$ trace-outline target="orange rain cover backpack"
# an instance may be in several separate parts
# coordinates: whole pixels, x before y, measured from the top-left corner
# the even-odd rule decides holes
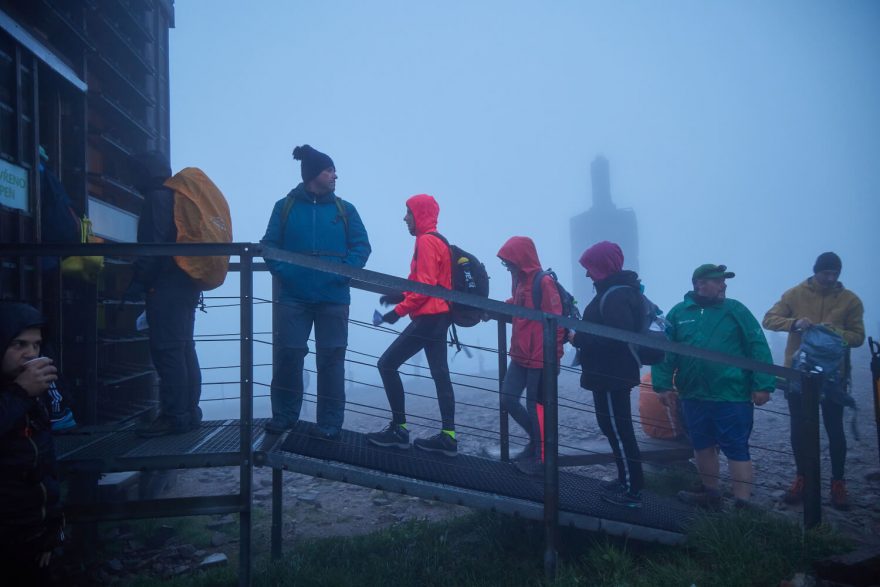
[[[174,219],[177,231],[177,243],[232,243],[232,225],[228,203],[220,190],[201,169],[193,167],[186,167],[164,182],[164,185],[175,192],[174,203]],[[201,290],[206,291],[219,287],[225,280],[228,270],[229,256],[174,256],[175,261],[180,268],[197,282]]]

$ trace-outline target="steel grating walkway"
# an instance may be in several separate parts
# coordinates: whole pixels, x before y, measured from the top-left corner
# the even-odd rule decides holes
[[[266,464],[302,473],[474,507],[499,511],[534,519],[543,519],[544,477],[525,475],[512,464],[464,454],[452,458],[411,448],[407,450],[376,447],[367,442],[364,434],[345,430],[337,441],[320,440],[309,436],[314,424],[299,422],[280,445],[265,453]],[[676,501],[648,493],[644,493],[642,509],[628,509],[602,501],[599,480],[575,473],[559,471],[559,524],[666,543],[681,543],[684,539],[685,526],[694,513]]]
[[[129,424],[121,428],[101,427],[85,427],[54,436],[57,459],[62,471],[80,471],[84,470],[106,472],[157,469],[232,466],[240,465],[240,420],[222,420],[218,421],[204,421],[199,429],[182,434],[147,439],[137,436],[135,425]],[[264,420],[255,420],[252,432],[252,445],[256,448],[264,436],[263,426]]]
[[[451,458],[414,449],[404,450],[376,447],[367,443],[364,433],[345,430],[337,441],[318,440],[310,435],[315,424],[301,421],[283,440],[264,432],[265,420],[255,420],[251,435],[255,462],[275,468],[481,509],[487,509],[537,520],[544,519],[544,477],[525,475],[512,464],[464,454]],[[56,453],[62,473],[103,472],[232,466],[241,465],[240,438],[240,420],[204,421],[200,428],[184,434],[147,439],[138,437],[132,424],[119,429],[100,427],[85,428],[55,436]],[[673,500],[645,492],[641,509],[626,509],[602,501],[599,480],[581,474],[559,470],[559,524],[640,539],[674,544],[683,542],[685,527],[694,512]]]

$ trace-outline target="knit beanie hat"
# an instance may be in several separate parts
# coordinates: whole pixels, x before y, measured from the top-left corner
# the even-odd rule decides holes
[[[304,183],[307,183],[319,175],[325,170],[329,168],[335,168],[333,161],[329,156],[313,148],[309,144],[295,147],[293,151],[293,158],[301,162],[301,174]]]
[[[839,256],[833,252],[824,252],[818,256],[813,268],[814,273],[826,270],[832,270],[839,273],[842,268],[842,262]]]
[[[588,270],[591,278],[595,281],[601,281],[607,277],[622,270],[624,259],[623,253],[619,245],[608,241],[602,241],[588,248],[581,256],[579,262],[584,268]]]

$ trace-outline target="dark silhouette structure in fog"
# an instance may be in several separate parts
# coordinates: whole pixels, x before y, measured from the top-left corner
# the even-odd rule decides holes
[[[598,242],[605,240],[617,243],[623,251],[626,262],[626,269],[638,271],[638,237],[636,215],[632,209],[620,209],[613,203],[610,188],[610,175],[608,159],[599,154],[591,164],[592,196],[592,208],[571,218],[571,257],[573,293],[581,308],[591,299],[591,282],[584,277],[582,269],[578,261],[582,253],[589,247]]]

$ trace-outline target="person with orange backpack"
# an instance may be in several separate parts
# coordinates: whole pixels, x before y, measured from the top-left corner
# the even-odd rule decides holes
[[[201,392],[201,372],[194,341],[195,311],[203,291],[219,286],[224,281],[229,257],[192,257],[144,256],[135,260],[132,281],[124,296],[124,301],[145,297],[151,356],[160,381],[159,393],[160,407],[156,418],[137,432],[141,437],[153,437],[187,432],[198,427],[203,419],[199,403]],[[144,197],[137,233],[139,243],[214,242],[231,242],[232,236],[228,205],[218,188],[197,168],[187,168],[172,177],[167,156],[156,150],[134,156],[136,186]]]

